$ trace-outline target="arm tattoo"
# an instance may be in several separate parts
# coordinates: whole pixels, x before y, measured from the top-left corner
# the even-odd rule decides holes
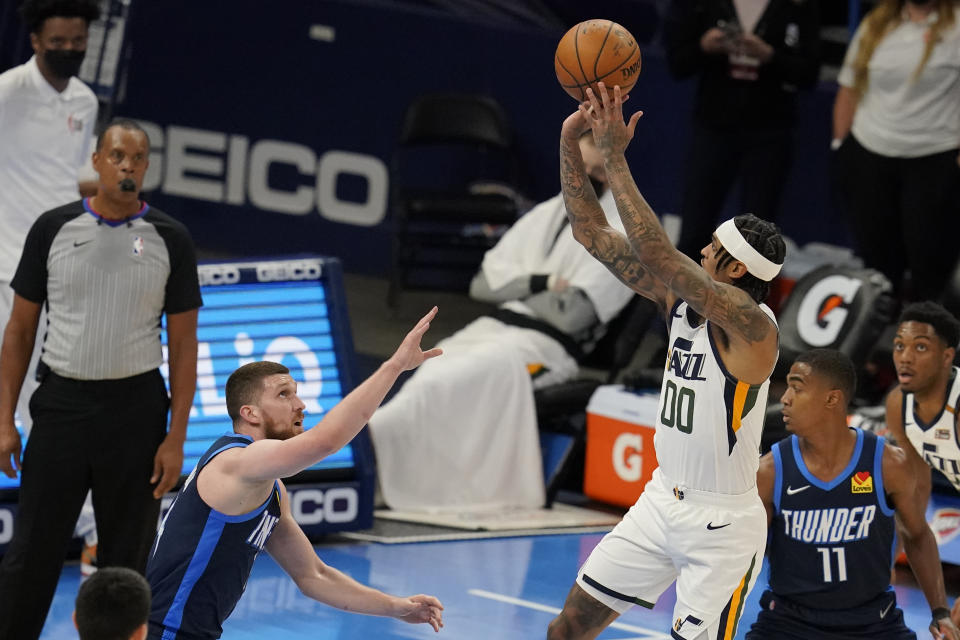
[[[621,219],[624,225],[630,245],[648,272],[677,296],[687,302],[696,312],[715,323],[729,333],[733,333],[750,343],[762,342],[774,328],[769,318],[747,293],[735,287],[716,282],[700,265],[678,252],[673,246],[653,211],[638,190],[625,159],[622,155],[605,160],[607,173]]]
[[[578,143],[561,137],[560,148],[561,182],[565,208],[575,238],[618,279],[632,289],[663,307],[665,303],[666,287],[641,264],[625,236],[609,226],[605,214],[587,177]]]

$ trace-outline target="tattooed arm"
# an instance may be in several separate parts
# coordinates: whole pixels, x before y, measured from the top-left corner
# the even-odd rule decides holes
[[[566,211],[575,239],[581,244],[614,275],[631,289],[655,302],[663,314],[668,307],[666,286],[645,269],[630,246],[626,236],[610,226],[587,175],[579,142],[581,134],[590,127],[578,110],[564,121],[560,143],[561,184]]]
[[[729,340],[729,345],[723,349],[725,362],[732,374],[749,382],[761,381],[768,376],[776,361],[778,341],[775,324],[748,294],[739,288],[714,279],[704,268],[678,251],[672,244],[653,211],[640,193],[631,174],[624,155],[640,113],[634,114],[628,123],[624,122],[619,87],[614,87],[613,96],[603,90],[603,105],[590,90],[588,103],[581,104],[579,111],[584,121],[591,125],[595,142],[603,155],[607,178],[631,247],[647,272],[664,284],[672,296],[683,299],[698,313],[719,327]],[[719,248],[714,240],[713,252]],[[737,269],[745,269],[741,262]]]

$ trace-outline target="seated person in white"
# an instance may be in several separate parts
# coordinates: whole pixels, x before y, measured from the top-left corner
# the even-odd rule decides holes
[[[377,410],[370,423],[383,499],[390,508],[401,510],[452,510],[542,506],[546,502],[533,393],[535,388],[570,380],[578,371],[578,358],[591,349],[607,324],[634,295],[576,242],[570,229],[561,195],[556,195],[523,215],[485,256],[480,270],[471,284],[471,297],[501,305],[493,315],[479,318],[439,344],[445,357],[424,363],[390,401]],[[612,195],[606,188],[602,159],[589,134],[579,141],[589,173],[611,225],[622,230]]]

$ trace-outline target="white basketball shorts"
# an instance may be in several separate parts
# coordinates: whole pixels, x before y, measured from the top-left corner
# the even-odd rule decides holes
[[[637,502],[614,529],[603,538],[580,569],[577,582],[588,594],[620,614],[635,605],[652,608],[663,591],[676,580],[677,601],[674,609],[673,638],[693,640],[705,632],[710,639],[733,639],[747,594],[752,588],[761,569],[767,536],[766,512],[756,490],[736,495],[691,490],[670,481],[657,469]]]

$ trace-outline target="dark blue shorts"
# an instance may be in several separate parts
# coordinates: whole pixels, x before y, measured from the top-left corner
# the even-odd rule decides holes
[[[762,594],[760,602],[761,610],[756,620],[745,636],[745,640],[856,640],[917,640],[916,634],[905,626],[903,612],[896,605],[894,592],[888,591],[855,609],[835,610],[820,610],[801,606],[780,597],[767,590]]]

